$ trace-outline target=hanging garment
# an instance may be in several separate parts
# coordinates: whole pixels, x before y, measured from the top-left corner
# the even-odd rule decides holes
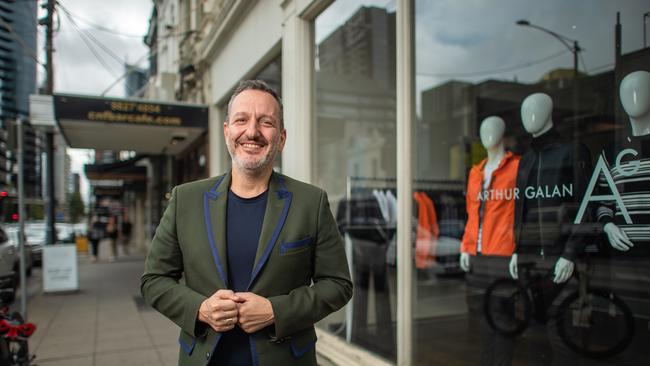
[[[471,169],[468,180],[466,199],[466,207],[468,216],[460,251],[476,255],[479,237],[479,229],[481,233],[481,251],[482,255],[505,256],[511,256],[515,248],[514,233],[514,219],[517,175],[520,157],[507,151],[498,166],[492,173],[489,189],[483,189],[484,169],[487,159],[476,165]]]
[[[389,220],[388,224],[391,225],[395,226],[397,223],[397,200],[396,198],[390,190],[386,190],[385,193],[387,199],[389,216]]]
[[[387,199],[385,195],[382,191],[375,189],[372,192],[372,193],[376,200],[380,208],[381,213],[385,221],[385,222],[389,222],[389,217],[388,204]]]
[[[416,201],[418,210],[418,222],[416,238],[416,267],[420,269],[430,268],[434,264],[435,248],[435,244],[439,235],[439,230],[435,210],[432,202],[424,192],[414,192],[413,196]]]
[[[437,215],[434,204],[430,197],[424,192],[420,192],[420,195],[426,208],[428,212],[429,224],[430,231],[431,233],[429,247],[429,256],[431,261],[435,261],[437,253],[437,242],[440,235],[440,232]]]

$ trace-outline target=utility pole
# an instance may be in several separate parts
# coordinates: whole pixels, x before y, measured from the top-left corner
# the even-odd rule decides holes
[[[47,159],[46,170],[46,187],[44,196],[46,220],[46,244],[52,244],[56,241],[55,219],[54,170],[54,131],[47,131],[45,145]],[[44,94],[53,95],[54,87],[53,54],[53,20],[55,9],[55,0],[47,0],[45,6],[47,11],[47,15],[42,24],[46,26],[46,80]]]

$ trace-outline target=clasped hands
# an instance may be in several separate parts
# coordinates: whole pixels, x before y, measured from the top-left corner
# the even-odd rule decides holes
[[[198,314],[198,320],[207,324],[213,329],[218,332],[225,332],[231,330],[237,325],[246,333],[253,333],[265,327],[274,323],[274,315],[271,303],[268,299],[250,292],[239,292],[235,293],[230,290],[219,290],[201,303]]]

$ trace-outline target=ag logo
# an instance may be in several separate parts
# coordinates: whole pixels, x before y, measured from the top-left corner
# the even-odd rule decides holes
[[[633,223],[625,205],[615,184],[609,168],[604,158],[602,153],[598,160],[582,201],[578,212],[573,224],[580,224],[587,206],[589,202],[606,201],[616,201],[626,223],[631,224]],[[615,167],[621,175],[628,177],[633,175],[639,170],[640,162],[637,160],[631,161],[625,166],[622,165],[622,160],[625,155],[637,156],[638,152],[633,149],[624,149],[617,155]],[[611,192],[609,195],[594,195],[593,192],[599,179],[602,173]]]

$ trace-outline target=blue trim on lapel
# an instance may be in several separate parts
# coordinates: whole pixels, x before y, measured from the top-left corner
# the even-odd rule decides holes
[[[249,341],[253,365],[254,366],[258,366],[259,364],[258,354],[257,354],[255,341],[255,337],[251,334],[250,336],[249,334]]]
[[[211,360],[214,356],[215,351],[217,347],[222,336],[222,333],[217,333],[215,343],[212,348],[211,353],[210,351],[210,356],[207,360],[205,364],[205,366],[207,366],[210,364]]]
[[[273,173],[273,178],[277,179],[280,189],[276,192],[278,197],[285,200],[282,214],[273,234],[268,243],[262,257],[257,266],[253,270],[249,284],[246,291],[250,290],[251,286],[264,265],[268,259],[287,217],[292,198],[292,193],[286,189],[283,178],[278,173]]]
[[[215,199],[218,195],[217,192],[216,191],[225,177],[227,175],[225,174],[219,178],[215,184],[210,190],[209,192],[215,194],[217,194],[215,197]]]
[[[178,340],[179,343],[181,347],[186,354],[191,355],[192,352],[196,343],[196,339],[194,337],[192,340],[192,344],[188,344],[181,338],[183,337],[179,337]]]
[[[291,339],[290,344],[290,348],[292,353],[295,358],[300,358],[306,354],[308,352],[315,347],[316,341],[317,340],[315,340],[302,349],[299,349]]]
[[[215,199],[220,195],[215,192],[204,192],[204,218],[210,246],[215,264],[217,268],[219,274],[224,284],[225,288],[228,288],[228,280],[227,275],[223,270],[214,238],[212,223],[209,207],[209,199]]]

